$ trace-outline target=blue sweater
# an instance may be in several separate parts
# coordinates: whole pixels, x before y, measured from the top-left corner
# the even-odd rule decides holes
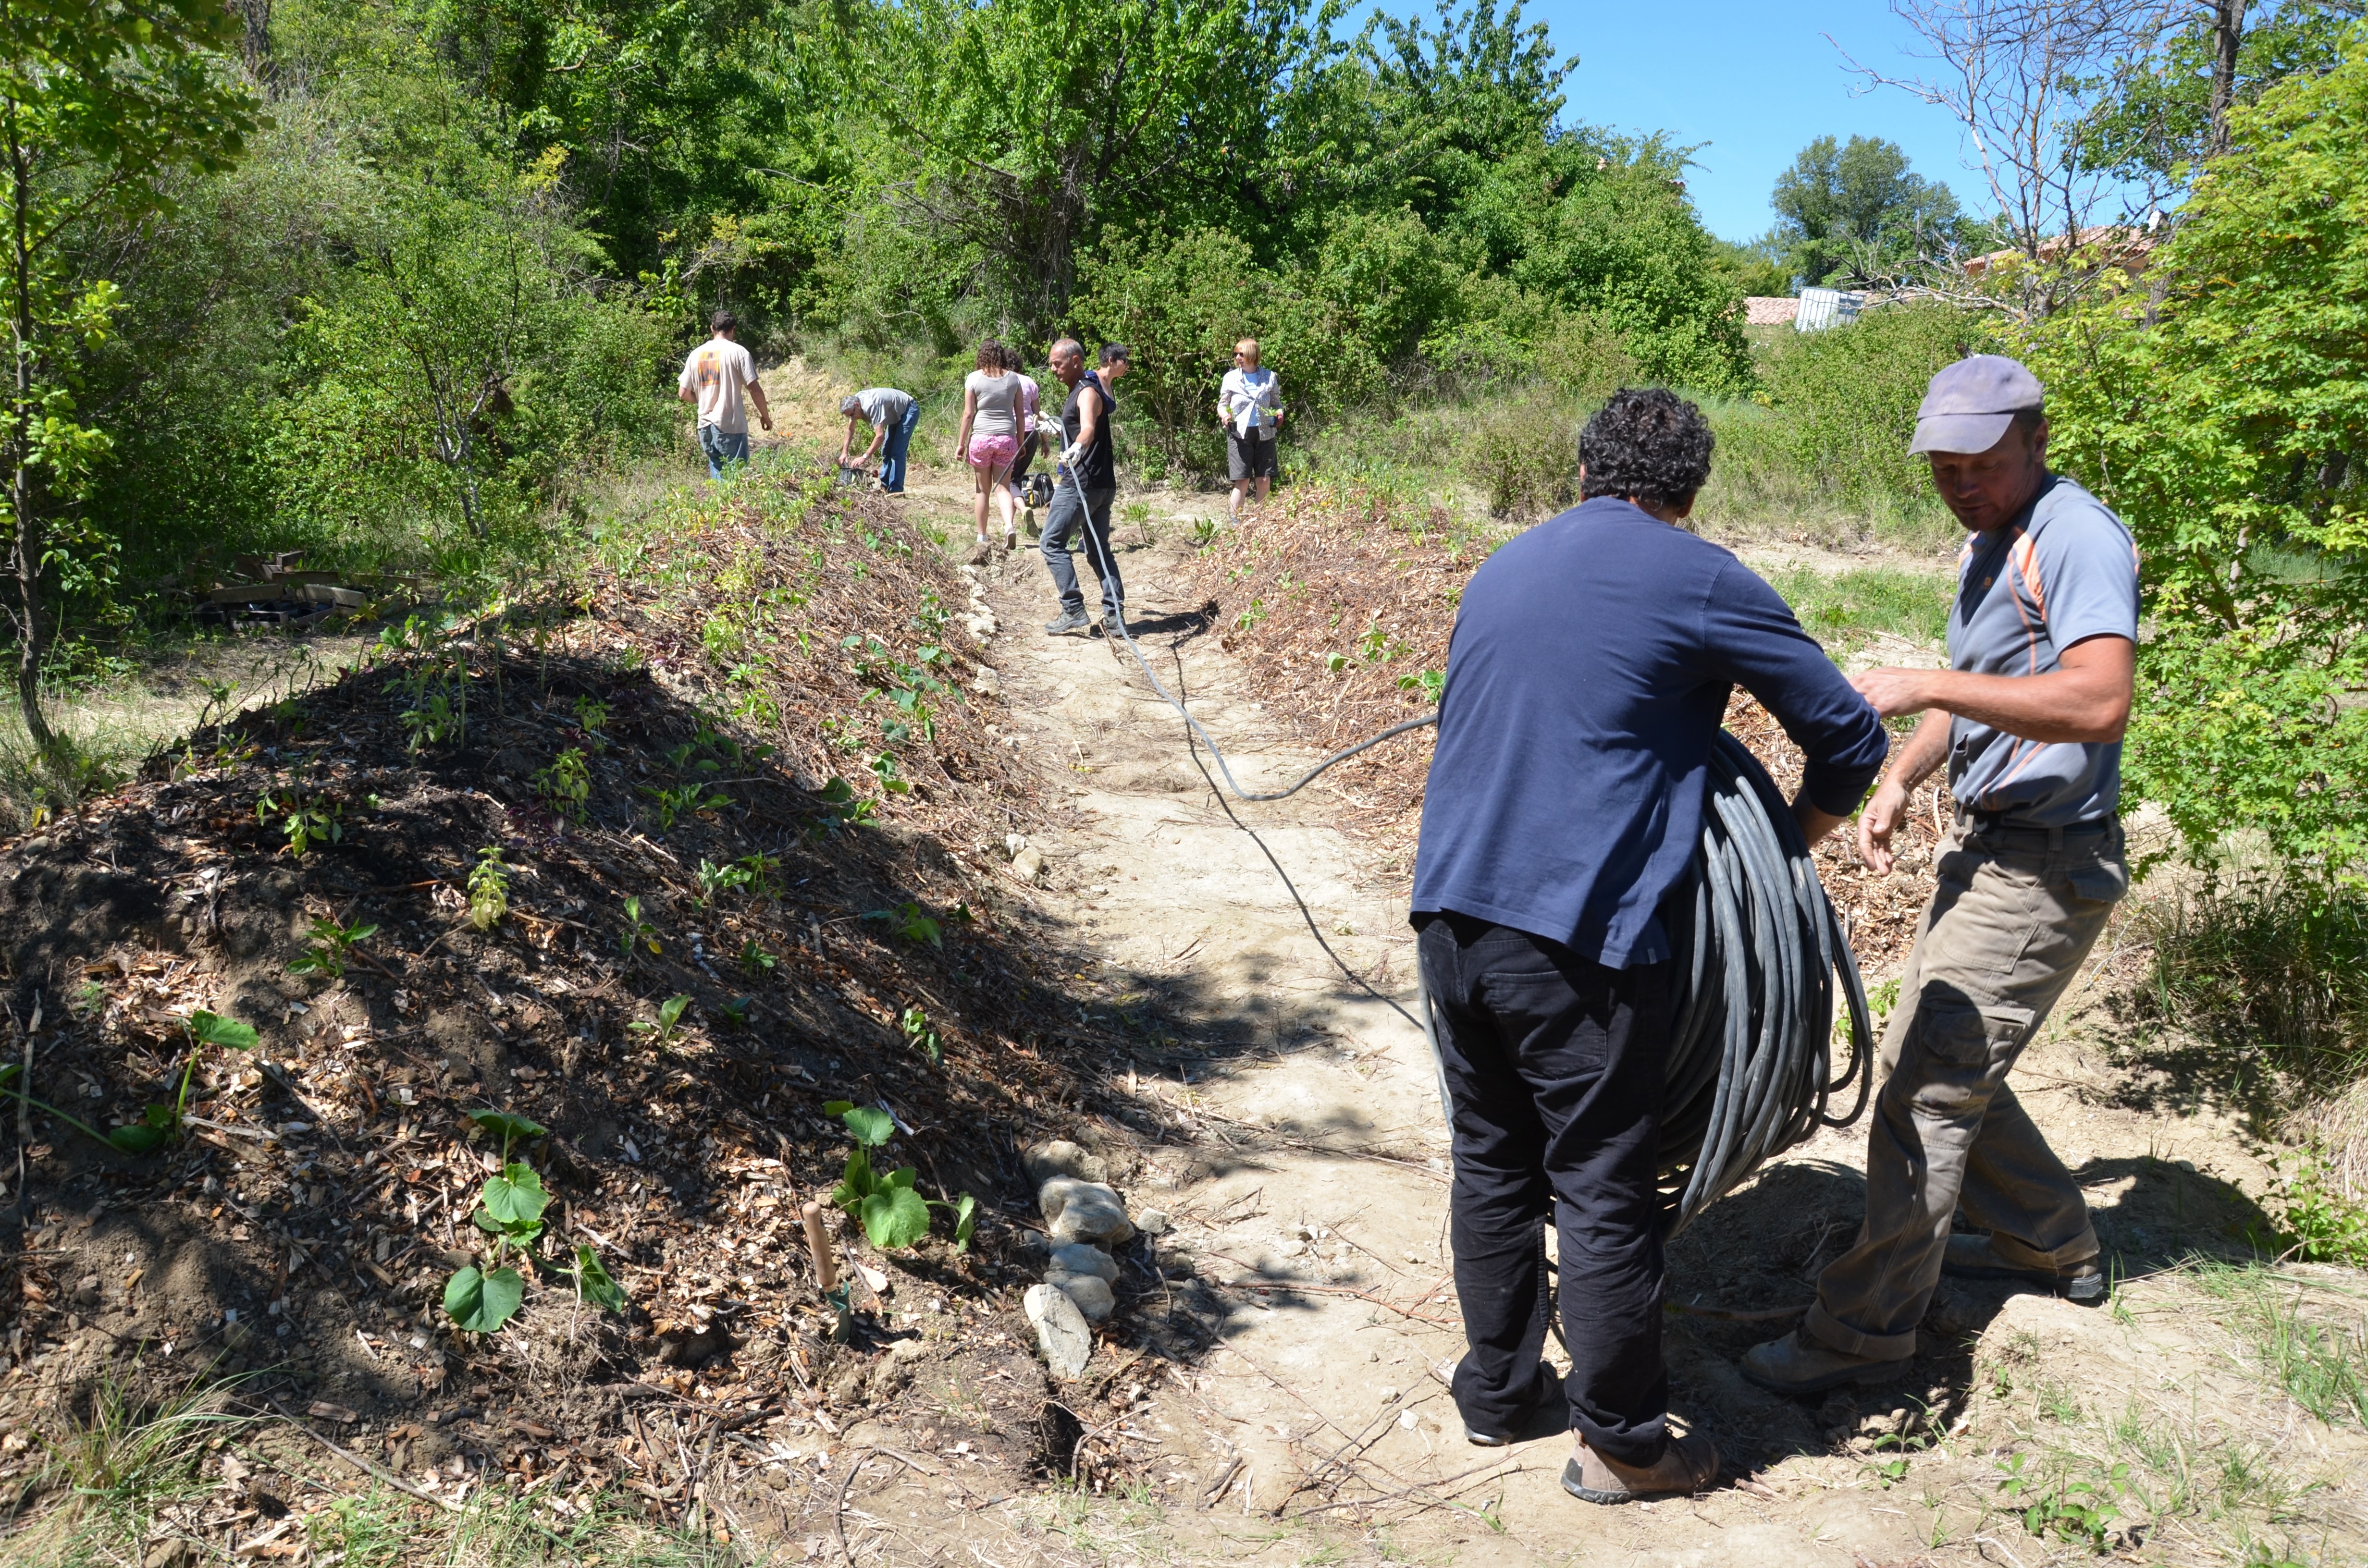
[[[1804,791],[1821,811],[1853,812],[1887,756],[1884,726],[1771,587],[1725,550],[1617,499],[1597,497],[1535,528],[1501,547],[1469,580],[1453,635],[1418,844],[1413,911],[1456,911],[1569,945],[1578,955],[1617,968],[1669,957],[1656,908],[1686,869],[1699,836],[1709,750],[1736,683],[1749,688],[1806,755]]]

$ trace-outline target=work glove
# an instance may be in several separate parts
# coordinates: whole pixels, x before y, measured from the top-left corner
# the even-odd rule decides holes
[[[1085,449],[1082,442],[1073,442],[1063,449],[1060,460],[1061,465],[1074,472],[1081,460]]]

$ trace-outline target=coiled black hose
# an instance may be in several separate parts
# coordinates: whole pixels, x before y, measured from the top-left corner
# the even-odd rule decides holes
[[[1690,871],[1660,908],[1681,984],[1671,1037],[1659,1162],[1667,1232],[1672,1235],[1772,1156],[1805,1140],[1820,1126],[1846,1126],[1861,1114],[1871,1088],[1873,1040],[1865,992],[1840,918],[1821,885],[1804,836],[1768,773],[1740,743],[1722,729],[1713,746],[1701,838]],[[1837,978],[1849,1022],[1850,1062],[1838,1078],[1830,1075]],[[1826,1115],[1830,1100],[1857,1083],[1850,1112],[1839,1118]]]

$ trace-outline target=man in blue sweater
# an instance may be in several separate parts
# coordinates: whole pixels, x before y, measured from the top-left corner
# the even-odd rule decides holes
[[[1876,714],[1800,627],[1781,597],[1730,553],[1679,527],[1709,472],[1713,437],[1698,408],[1667,392],[1623,390],[1592,418],[1579,439],[1583,504],[1506,544],[1470,580],[1453,637],[1425,806],[1412,903],[1424,982],[1443,1022],[1440,1045],[1453,1115],[1452,1249],[1468,1345],[1452,1389],[1471,1441],[1505,1444],[1549,1412],[1576,1430],[1565,1488],[1598,1504],[1697,1490],[1717,1475],[1716,1451],[1700,1434],[1670,1437],[1660,1339],[1665,1273],[1654,1179],[1675,979],[1656,906],[1685,871],[1699,836],[1709,753],[1735,685],[1752,691],[1806,756],[1793,812],[1812,844],[1848,817],[1884,763],[1887,740]],[[1561,1311],[1573,1369],[1557,1388],[1541,1358],[1547,1329],[1542,1228],[1551,1209],[1557,1221]]]

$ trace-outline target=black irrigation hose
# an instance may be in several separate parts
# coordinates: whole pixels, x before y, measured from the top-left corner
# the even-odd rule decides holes
[[[1701,837],[1689,872],[1660,906],[1679,983],[1667,1069],[1658,1172],[1667,1234],[1672,1235],[1772,1156],[1805,1140],[1820,1126],[1847,1126],[1863,1111],[1873,1084],[1873,1033],[1865,994],[1841,919],[1824,892],[1804,836],[1765,768],[1724,728],[1713,742]],[[1241,790],[1212,736],[1158,678],[1133,638],[1121,608],[1107,616],[1156,692],[1183,717],[1193,761],[1229,818],[1256,842],[1291,894],[1316,943],[1349,979],[1422,1029],[1431,1047],[1443,1112],[1452,1118],[1434,1006],[1418,986],[1419,1019],[1357,974],[1334,951],[1271,849],[1234,812],[1201,762],[1198,743],[1206,744],[1228,789],[1245,801],[1287,798],[1332,767],[1396,734],[1438,722],[1436,710],[1391,727],[1324,760],[1287,789],[1260,794]],[[1839,1078],[1829,1078],[1837,976],[1850,1025],[1850,1063]],[[1116,574],[1087,515],[1081,525],[1109,583]],[[1858,1093],[1847,1117],[1827,1117],[1827,1102],[1856,1081]],[[1083,488],[1066,475],[1084,510]]]
[[[1804,836],[1767,772],[1740,743],[1722,729],[1713,744],[1701,838],[1689,873],[1660,906],[1679,983],[1668,1067],[1659,1165],[1668,1233],[1673,1234],[1769,1159],[1809,1137],[1820,1126],[1846,1126],[1861,1114],[1872,1085],[1873,1036],[1865,993],[1842,923],[1821,885]],[[1850,1062],[1840,1077],[1829,1077],[1837,976],[1850,1027]],[[1846,1117],[1827,1116],[1827,1101],[1857,1081],[1857,1097]]]

